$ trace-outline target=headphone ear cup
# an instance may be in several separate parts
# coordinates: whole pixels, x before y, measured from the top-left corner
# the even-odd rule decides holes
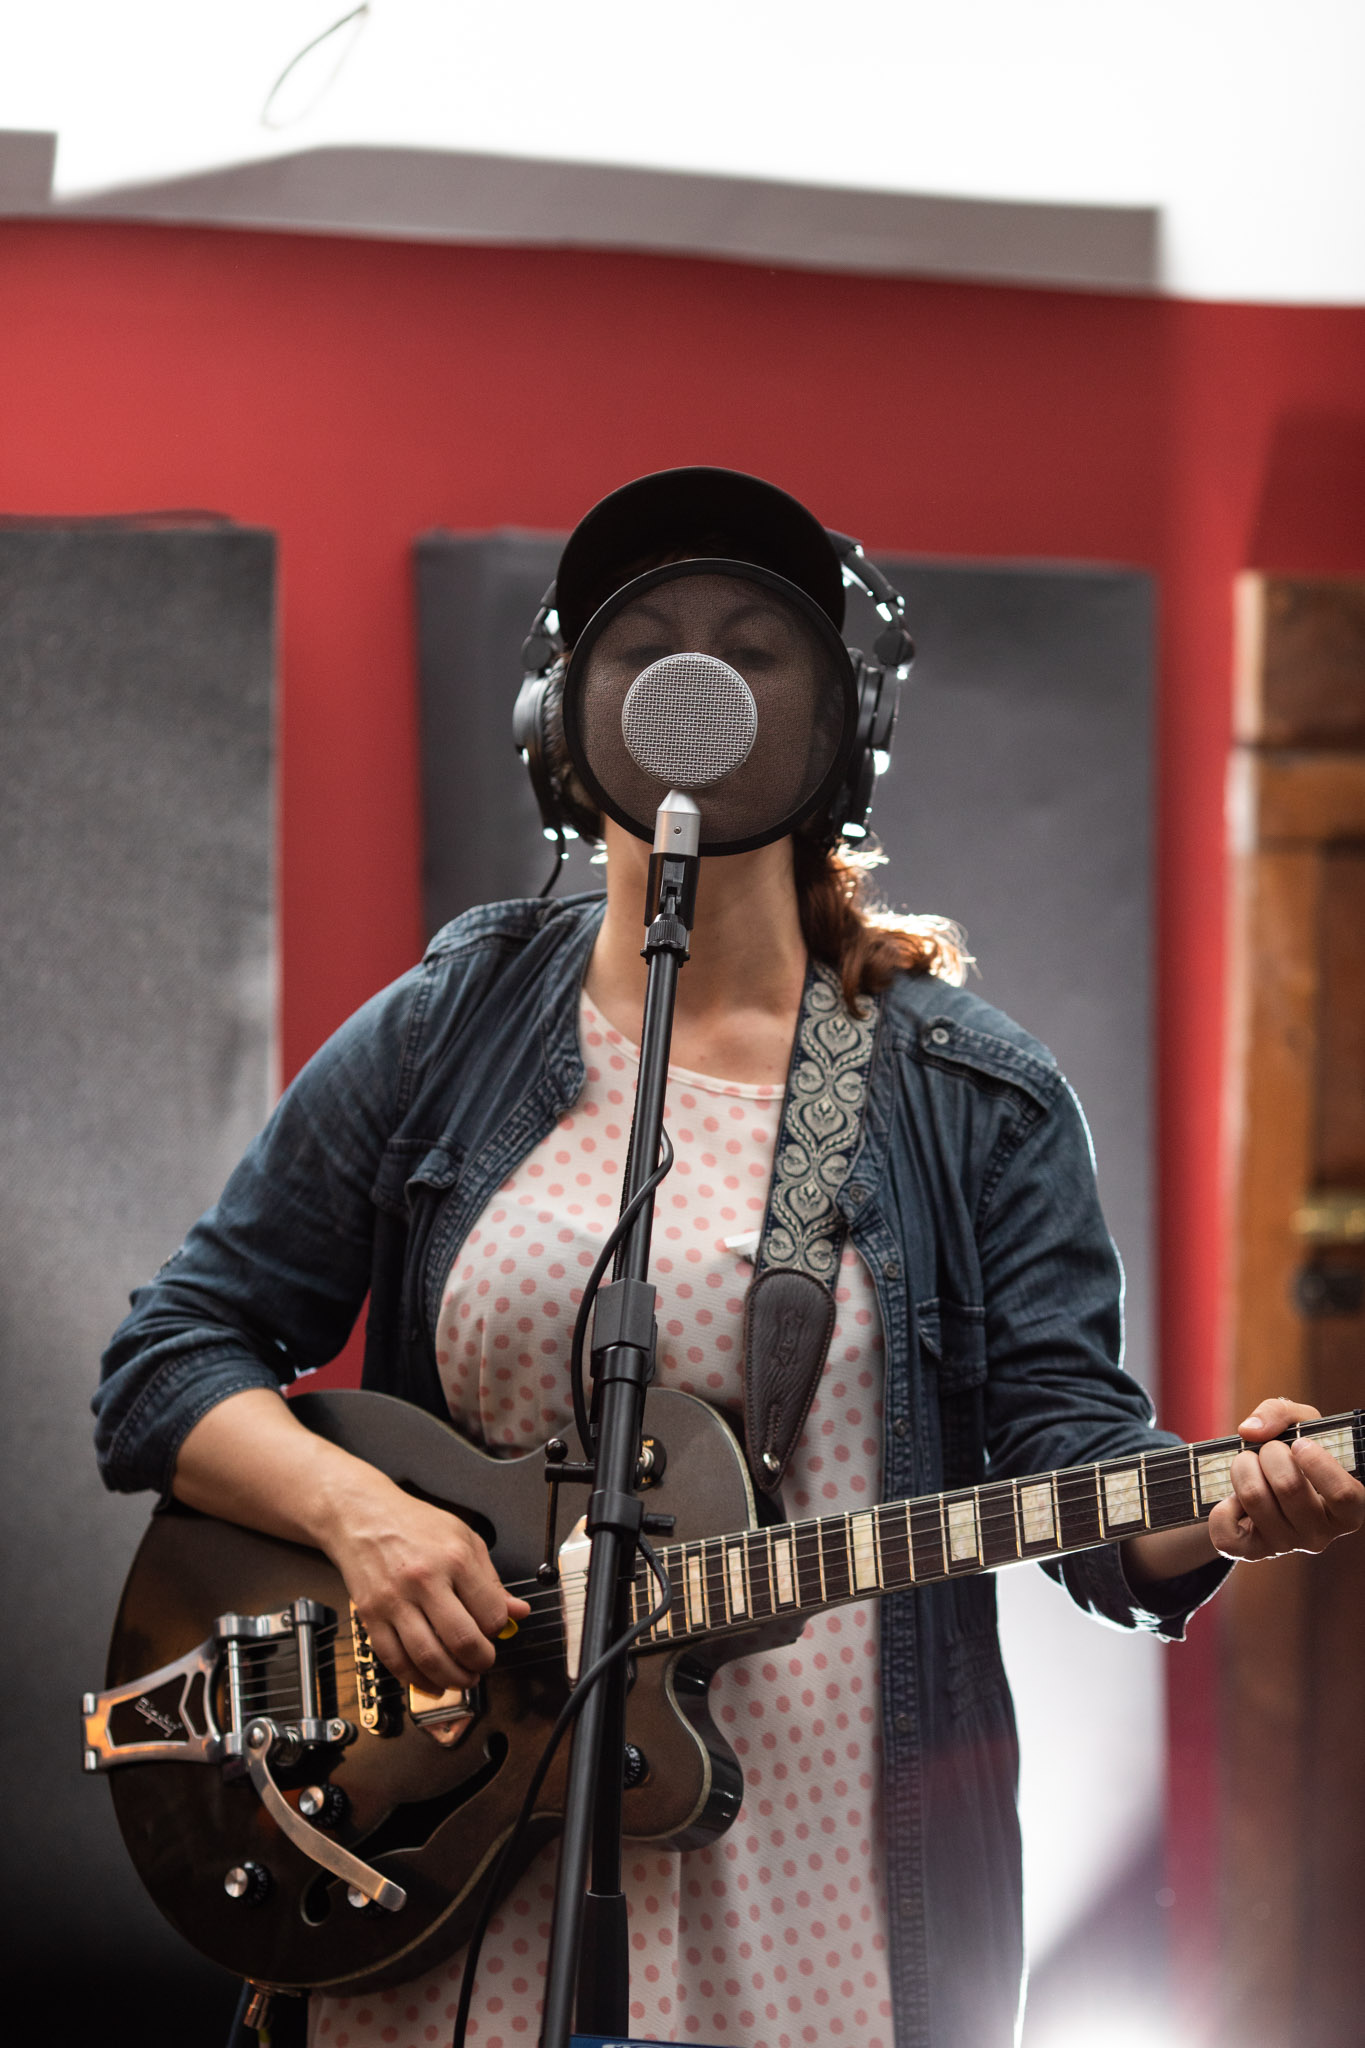
[[[865,836],[876,780],[875,752],[886,745],[889,729],[884,736],[886,698],[890,696],[890,718],[894,719],[895,685],[888,690],[887,674],[880,666],[868,663],[860,654],[854,654],[858,671],[858,708],[856,738],[845,780],[836,796],[831,810],[834,838],[839,839],[846,835],[855,842]]]
[[[552,784],[548,773],[544,717],[548,676],[541,674],[529,674],[523,678],[513,711],[513,741],[528,771],[544,829],[553,835],[560,830],[560,821]]]
[[[544,674],[525,675],[513,711],[513,740],[528,769],[544,828],[552,835],[567,829],[594,842],[602,837],[602,820],[574,772],[564,737],[563,700],[566,664],[560,656]]]

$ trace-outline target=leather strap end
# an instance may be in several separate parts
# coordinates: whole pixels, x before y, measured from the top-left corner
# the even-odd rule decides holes
[[[745,1308],[745,1441],[750,1468],[756,1484],[769,1496],[778,1492],[810,1408],[835,1326],[836,1304],[831,1288],[806,1272],[773,1267],[762,1272],[750,1286]]]

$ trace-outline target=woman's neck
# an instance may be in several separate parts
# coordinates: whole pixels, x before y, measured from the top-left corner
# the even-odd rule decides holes
[[[780,1083],[785,1080],[806,970],[806,950],[800,926],[789,839],[754,852],[702,861],[690,958],[679,979],[671,1057],[674,1064],[731,1081]],[[607,909],[585,979],[588,998],[619,1032],[639,1043],[647,967],[641,955],[649,847],[607,822]]]

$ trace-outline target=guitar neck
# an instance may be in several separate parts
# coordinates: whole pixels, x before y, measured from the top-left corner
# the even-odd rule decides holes
[[[1045,1560],[1151,1531],[1198,1524],[1231,1491],[1230,1464],[1242,1450],[1259,1448],[1234,1436],[1172,1448],[797,1522],[662,1547],[658,1555],[673,1591],[672,1609],[641,1641],[648,1644],[699,1637],[785,1615],[817,1611],[853,1600],[990,1571],[1025,1560]],[[1280,1439],[1316,1438],[1350,1471],[1365,1472],[1365,1410],[1296,1425]],[[634,1580],[632,1620],[642,1619],[657,1602],[657,1584],[643,1568]]]

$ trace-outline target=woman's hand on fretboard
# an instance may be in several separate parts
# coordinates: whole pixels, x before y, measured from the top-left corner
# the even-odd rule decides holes
[[[1359,1530],[1365,1521],[1365,1489],[1322,1444],[1307,1436],[1288,1444],[1272,1440],[1296,1423],[1319,1420],[1319,1409],[1279,1398],[1264,1400],[1238,1428],[1243,1440],[1263,1445],[1259,1455],[1248,1451],[1235,1457],[1230,1468],[1234,1494],[1211,1511],[1208,1525],[1210,1537],[1220,1553],[1238,1560],[1261,1560],[1293,1551],[1322,1552],[1335,1538]]]

